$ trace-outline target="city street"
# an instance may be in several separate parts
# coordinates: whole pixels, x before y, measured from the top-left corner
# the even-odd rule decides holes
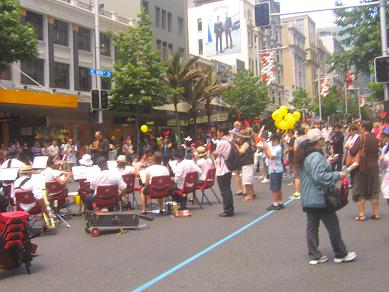
[[[73,228],[68,229],[61,225],[57,234],[42,236],[34,240],[39,246],[38,250],[39,254],[32,263],[32,275],[26,275],[24,268],[8,271],[0,271],[1,291],[129,291],[138,288],[174,267],[174,272],[166,272],[167,277],[155,282],[148,290],[153,291],[388,291],[388,284],[385,275],[389,265],[388,255],[389,249],[389,214],[386,202],[382,202],[382,221],[355,222],[356,208],[352,202],[339,213],[343,237],[348,249],[357,251],[357,261],[353,263],[336,264],[332,262],[333,256],[327,233],[322,225],[320,236],[322,253],[329,256],[330,262],[314,266],[308,264],[305,237],[305,217],[301,209],[299,201],[289,201],[284,210],[267,212],[266,208],[270,203],[269,184],[260,184],[256,178],[255,188],[259,197],[251,203],[243,203],[240,198],[235,198],[236,216],[231,218],[218,218],[221,204],[214,204],[201,210],[197,206],[191,207],[194,216],[187,218],[173,218],[166,216],[157,216],[153,222],[140,221],[150,227],[140,231],[131,231],[118,237],[113,233],[94,238],[84,231],[83,218],[74,216],[69,222]],[[199,253],[254,220],[255,224],[228,240],[214,246],[207,252]],[[284,181],[285,196],[291,195],[293,188],[287,185]],[[176,267],[176,266],[197,254],[196,258]],[[213,195],[208,196],[214,201]]]

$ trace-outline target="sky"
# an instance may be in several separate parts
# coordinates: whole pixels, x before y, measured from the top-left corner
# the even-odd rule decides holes
[[[311,10],[316,9],[329,8],[334,7],[335,0],[278,0],[280,3],[281,13],[302,11],[303,10]],[[309,13],[309,14],[316,24],[316,28],[326,27],[334,25],[334,17],[332,11],[324,11],[322,12]],[[342,0],[343,5],[352,5],[359,4],[359,0]]]

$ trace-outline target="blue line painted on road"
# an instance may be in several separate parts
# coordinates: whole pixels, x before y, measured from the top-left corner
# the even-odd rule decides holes
[[[137,292],[141,292],[164,279],[197,259],[202,256],[211,251],[220,245],[229,240],[233,238],[262,220],[266,218],[275,212],[275,210],[267,212],[236,231],[225,237],[219,241],[213,244],[184,261],[163,273],[148,282],[137,288],[132,291]],[[289,198],[284,204],[285,206],[289,204],[295,200]]]

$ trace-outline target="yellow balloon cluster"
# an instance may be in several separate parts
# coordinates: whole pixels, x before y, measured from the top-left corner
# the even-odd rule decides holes
[[[148,126],[144,124],[144,125],[141,126],[140,129],[142,133],[147,133],[148,131]]]
[[[293,129],[297,121],[299,121],[301,117],[301,113],[297,111],[290,113],[288,112],[288,108],[285,106],[281,106],[280,108],[276,110],[272,113],[272,117],[275,122],[275,126],[279,129],[284,131],[286,130]]]

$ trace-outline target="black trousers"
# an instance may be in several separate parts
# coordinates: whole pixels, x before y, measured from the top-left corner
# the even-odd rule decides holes
[[[231,187],[231,180],[232,174],[233,173],[229,172],[222,176],[217,176],[217,180],[219,188],[220,189],[223,200],[223,206],[224,212],[229,213],[234,213],[233,198]]]
[[[223,51],[222,46],[222,34],[220,33],[221,34],[216,34],[216,50],[217,54],[218,52],[222,52]]]
[[[227,49],[228,47],[232,48],[233,45],[232,42],[231,30],[227,30],[225,31],[226,45]]]
[[[318,249],[319,243],[319,236],[318,236],[320,220],[323,222],[329,234],[331,244],[336,258],[341,258],[346,256],[348,252],[343,241],[341,237],[341,233],[338,218],[335,212],[322,211],[324,212],[306,212],[307,216],[307,228],[306,232],[308,247],[309,259],[318,259],[322,256]]]
[[[0,195],[0,213],[2,212],[6,212],[7,210],[8,202],[7,198],[6,198],[2,195]]]

